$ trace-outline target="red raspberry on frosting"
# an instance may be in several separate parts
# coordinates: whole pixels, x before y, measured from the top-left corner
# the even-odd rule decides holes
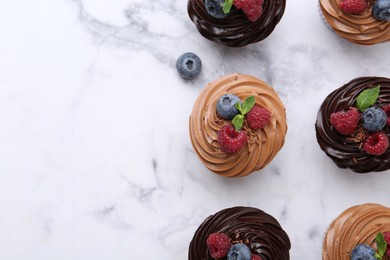
[[[330,122],[331,124],[338,133],[345,135],[349,135],[353,133],[357,127],[360,120],[360,115],[359,111],[355,108],[351,107],[348,111],[341,111],[333,113],[330,116]]]
[[[363,150],[369,154],[376,155],[380,155],[384,153],[388,149],[389,145],[389,140],[387,136],[384,132],[377,132],[367,136],[363,143]]]
[[[261,16],[263,10],[262,6],[263,2],[263,0],[234,0],[234,3],[233,3],[237,10],[242,9],[243,11],[250,21],[254,22],[255,21]]]
[[[353,14],[360,14],[364,12],[367,8],[368,7],[368,3],[367,0],[345,0],[339,3],[339,7],[343,12]]]
[[[251,260],[262,260],[261,256],[260,255],[252,254],[251,255]]]
[[[390,104],[386,104],[388,105],[381,106],[381,108],[384,112],[385,110],[385,112],[387,116],[387,126],[390,126]]]
[[[388,231],[389,232],[385,232],[383,233],[385,241],[386,241],[387,245],[385,256],[390,256],[390,232]]]
[[[246,132],[242,130],[236,131],[233,125],[229,124],[224,126],[219,130],[218,135],[218,141],[223,151],[229,154],[233,154],[239,152],[244,145],[246,144],[247,140],[247,136]]]
[[[263,128],[269,123],[271,116],[271,112],[264,108],[258,106],[254,106],[246,115],[246,119],[248,124],[251,128],[255,130]]]
[[[217,259],[222,258],[226,256],[231,246],[230,238],[227,235],[223,233],[213,233],[212,235],[211,233],[207,239],[206,243],[209,249],[210,255],[215,259]]]
[[[385,232],[383,233],[384,237],[384,238],[387,244],[390,245],[390,232]]]
[[[385,256],[388,256],[389,258],[390,254],[390,249],[388,245],[386,251]]]

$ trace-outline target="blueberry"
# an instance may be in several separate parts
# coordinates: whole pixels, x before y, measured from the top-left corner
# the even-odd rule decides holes
[[[205,0],[205,4],[206,10],[210,15],[214,17],[214,18],[221,19],[225,18],[228,14],[226,14],[224,13],[222,8],[225,0]]]
[[[229,250],[227,255],[227,259],[230,260],[251,260],[251,252],[249,248],[249,247],[244,244],[240,243],[236,243],[238,244],[234,244]]]
[[[238,96],[231,94],[225,94],[221,96],[217,102],[217,112],[222,118],[227,119],[229,120],[235,118],[233,117],[239,113],[239,112],[235,106],[236,102],[242,103]]]
[[[364,111],[362,115],[363,119],[363,128],[371,132],[375,132],[379,131],[386,125],[387,117],[386,113],[381,109],[377,107],[370,107]]]
[[[372,10],[372,15],[373,15],[375,19],[382,21],[389,21],[390,19],[390,0],[376,0],[373,5]]]
[[[202,67],[202,63],[200,59],[196,54],[189,52],[183,54],[178,58],[176,63],[176,67],[180,75],[183,79],[192,79],[199,75],[200,72]]]
[[[351,253],[351,255],[350,259],[353,260],[376,260],[375,256],[374,258],[375,253],[374,249],[369,246],[365,244],[357,244],[359,245],[355,246]]]

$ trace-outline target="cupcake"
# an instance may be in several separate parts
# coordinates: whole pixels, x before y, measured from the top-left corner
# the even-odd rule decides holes
[[[342,212],[331,224],[326,234],[323,244],[322,260],[338,260],[371,259],[376,260],[375,255],[381,258],[377,259],[389,259],[382,257],[390,256],[385,253],[389,249],[386,241],[390,242],[390,208],[377,204],[368,203],[351,207]]]
[[[349,41],[357,44],[368,45],[390,41],[390,0],[319,0],[321,10],[324,19],[337,34]]]
[[[248,207],[235,207],[222,210],[213,215],[208,217],[197,229],[191,242],[189,248],[189,260],[238,259],[233,257],[240,253],[241,259],[284,260],[289,260],[290,241],[287,234],[282,228],[276,219],[264,212],[256,208]]]
[[[189,121],[190,138],[194,149],[205,166],[212,171],[222,176],[229,177],[241,177],[261,169],[271,162],[284,143],[287,129],[285,108],[277,93],[269,85],[257,78],[249,75],[237,74],[230,74],[208,84],[195,101]]]
[[[269,36],[282,17],[285,9],[285,0],[219,0],[188,0],[188,13],[191,20],[193,21],[201,35],[210,40],[231,47],[238,47],[245,46],[252,43],[258,42]]]
[[[360,173],[375,172],[384,171],[390,168],[390,149],[389,151],[390,120],[388,117],[390,114],[390,79],[382,77],[360,77],[353,80],[334,91],[326,97],[318,112],[315,127],[317,140],[322,150],[341,168],[348,168],[355,172]]]

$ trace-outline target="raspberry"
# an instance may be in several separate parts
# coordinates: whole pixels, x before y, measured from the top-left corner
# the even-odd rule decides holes
[[[363,143],[363,150],[367,152],[369,154],[376,155],[380,155],[382,154],[388,149],[389,145],[389,141],[387,135],[383,132],[377,132],[367,136]]]
[[[367,9],[368,5],[367,0],[345,0],[339,3],[339,7],[343,12],[353,14],[360,14],[364,12]]]
[[[380,109],[384,110],[387,116],[387,126],[390,126],[390,104],[388,104],[380,107],[382,108]]]
[[[236,8],[237,10],[242,9],[243,11],[250,21],[254,22],[255,21],[261,16],[263,10],[262,5],[263,4],[263,0],[234,0],[234,5]]]
[[[387,244],[390,245],[390,232],[385,232],[383,233],[384,237],[384,238]]]
[[[344,135],[349,135],[353,133],[357,127],[360,119],[360,115],[359,111],[355,108],[351,108],[347,111],[342,111],[336,112],[331,114],[330,118],[330,122],[337,132]]]
[[[232,154],[237,152],[246,144],[247,140],[247,135],[245,131],[241,130],[238,131],[238,132],[234,129],[233,125],[229,124],[224,126],[219,130],[218,135],[218,141],[221,147],[221,150],[229,154]]]
[[[252,254],[251,255],[251,260],[262,260],[261,256],[260,255]]]
[[[271,116],[271,112],[264,108],[256,106],[254,106],[246,115],[246,119],[248,124],[251,128],[255,130],[263,128],[267,125],[270,120]]]
[[[230,238],[225,234],[223,233],[214,233],[210,235],[209,236],[206,242],[208,246],[210,254],[214,259],[224,258],[227,254],[227,253],[231,246]]]
[[[390,256],[390,249],[388,245],[387,247],[385,255],[387,256]]]

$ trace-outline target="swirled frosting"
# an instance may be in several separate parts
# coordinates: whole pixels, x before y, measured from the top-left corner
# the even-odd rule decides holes
[[[390,21],[379,21],[374,18],[371,13],[371,7],[366,10],[363,14],[355,15],[342,12],[339,8],[339,4],[340,0],[320,0],[320,6],[324,17],[327,22],[334,30],[338,34],[342,37],[350,41],[358,44],[367,45],[390,41]]]
[[[230,237],[233,241],[244,243],[250,248],[252,253],[260,255],[263,260],[289,260],[289,250],[291,246],[289,238],[287,234],[282,228],[276,219],[264,212],[256,208],[248,207],[234,207],[232,208],[224,209],[213,215],[208,217],[199,227],[195,233],[189,247],[189,260],[213,260],[208,251],[206,241],[209,235],[213,233],[224,233]]]
[[[212,41],[217,42],[230,47],[240,47],[263,40],[272,32],[282,17],[285,9],[285,0],[268,0],[263,2],[263,12],[259,19],[254,22],[249,21],[245,14],[240,10],[233,9],[229,15],[223,19],[217,19],[208,14],[205,7],[204,0],[188,0],[188,13],[190,18],[194,23],[201,34],[206,38]]]
[[[350,260],[350,253],[357,244],[366,244],[376,249],[375,237],[379,232],[383,233],[390,230],[390,208],[377,204],[368,203],[349,208],[340,214],[331,224],[326,234],[323,244],[322,260]]]
[[[317,140],[322,150],[341,168],[349,168],[354,171],[359,173],[363,173],[386,170],[390,168],[390,149],[381,155],[371,155],[365,152],[361,148],[361,143],[357,142],[351,138],[342,135],[336,132],[332,127],[330,123],[330,115],[334,112],[345,110],[351,107],[356,107],[356,101],[357,97],[363,90],[380,85],[380,94],[376,105],[384,105],[390,103],[390,79],[381,77],[361,77],[353,80],[334,91],[326,97],[319,110],[317,116],[316,126],[315,124]],[[389,137],[389,132],[387,129],[386,133]]]
[[[272,160],[284,144],[285,136],[287,129],[285,108],[276,92],[264,82],[252,76],[240,74],[231,74],[208,84],[198,97],[194,104],[189,123],[191,141],[194,149],[205,166],[212,171],[220,175],[227,177],[240,177],[263,168]],[[248,141],[237,154],[227,154],[221,150],[217,140],[218,136],[218,131],[225,125],[231,122],[221,118],[216,111],[216,104],[219,98],[226,93],[237,95],[242,101],[251,96],[255,97],[255,105],[268,109],[271,113],[271,120],[264,129],[252,130],[244,124],[243,128],[247,133],[248,137]]]

